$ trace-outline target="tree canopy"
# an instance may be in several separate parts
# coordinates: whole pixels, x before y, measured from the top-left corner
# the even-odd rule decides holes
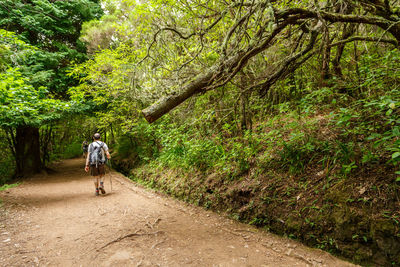
[[[98,1],[85,0],[73,1],[56,1],[40,0],[36,1],[10,0],[0,0],[0,28],[16,33],[21,40],[39,49],[40,53],[32,54],[24,63],[19,66],[23,74],[29,78],[30,84],[37,88],[41,86],[46,86],[50,92],[57,94],[60,97],[66,97],[65,93],[70,86],[77,84],[77,81],[66,75],[70,62],[82,62],[87,59],[86,54],[86,47],[79,39],[82,23],[86,21],[98,18],[102,15],[102,11]]]
[[[390,49],[399,49],[400,34],[398,1],[198,1],[148,1],[144,3],[133,1],[106,1],[106,15],[98,22],[92,22],[84,27],[83,39],[91,43],[93,47],[104,49],[85,65],[75,70],[76,73],[88,73],[84,80],[90,81],[87,86],[101,90],[112,97],[118,95],[117,91],[133,94],[140,91],[139,102],[148,104],[158,99],[157,103],[142,111],[149,122],[153,121],[195,94],[203,93],[216,88],[247,83],[241,91],[258,93],[261,97],[266,95],[272,86],[315,58],[320,59],[317,68],[320,72],[321,80],[333,77],[343,80],[355,67],[342,60],[343,53],[348,53],[347,44],[360,42]]]
[[[3,51],[1,59],[0,86],[0,93],[1,115],[0,126],[4,128],[15,128],[22,125],[29,125],[39,127],[49,121],[60,118],[62,112],[67,110],[68,104],[60,100],[49,97],[49,93],[46,87],[42,86],[35,88],[30,82],[26,76],[24,77],[19,68],[22,65],[31,57],[38,53],[42,52],[34,46],[28,44],[21,40],[12,32],[5,31],[0,29],[1,50]]]
[[[48,141],[40,136],[39,128],[58,120],[67,114],[85,110],[89,107],[82,102],[70,101],[67,91],[72,86],[77,85],[79,81],[67,75],[72,62],[80,63],[87,59],[85,44],[79,38],[83,22],[98,18],[103,14],[98,0],[58,1],[39,0],[35,1],[13,0],[0,0],[0,6],[0,99],[1,109],[0,126],[7,134],[9,148],[16,160],[17,175],[21,176],[39,171],[45,165],[41,160],[41,154],[45,155]]]

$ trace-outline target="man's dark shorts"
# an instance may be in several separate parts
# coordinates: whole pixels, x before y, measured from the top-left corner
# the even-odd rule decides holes
[[[96,168],[96,165],[91,165],[90,167],[91,171],[91,175],[94,176],[105,175],[105,171],[104,164],[99,164]]]

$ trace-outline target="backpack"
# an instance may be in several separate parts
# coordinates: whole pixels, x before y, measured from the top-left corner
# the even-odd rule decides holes
[[[92,165],[96,165],[97,168],[99,164],[103,164],[105,163],[105,159],[104,161],[102,151],[103,149],[104,143],[103,143],[99,146],[94,146],[93,144],[93,150],[90,154],[90,164]],[[98,142],[95,143],[99,144]]]

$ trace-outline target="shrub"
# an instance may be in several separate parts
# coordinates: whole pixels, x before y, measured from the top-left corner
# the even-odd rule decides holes
[[[76,157],[81,156],[83,151],[82,150],[81,145],[82,147],[81,143],[77,142],[72,142],[74,143],[67,144],[64,151],[62,152],[61,157],[64,158],[72,158]]]

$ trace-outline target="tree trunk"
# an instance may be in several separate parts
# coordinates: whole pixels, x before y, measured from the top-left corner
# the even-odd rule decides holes
[[[142,112],[144,116],[149,123],[153,122],[183,102],[190,97],[200,92],[205,87],[213,81],[215,70],[211,69],[205,74],[197,76],[194,81],[185,86],[180,92],[174,94],[163,98],[149,107],[143,110]]]
[[[336,75],[338,77],[342,79],[343,78],[342,69],[340,65],[340,61],[346,44],[344,43],[342,44],[341,44],[337,47],[335,59],[332,62],[333,68]],[[356,25],[357,24],[344,24],[342,34],[342,38],[340,39],[345,40],[349,38],[349,37],[353,35]],[[355,9],[351,6],[347,6],[345,11],[343,12],[346,14],[351,14],[351,12]]]
[[[344,43],[339,45],[338,45],[335,58],[332,62],[333,68],[335,73],[337,77],[342,78],[343,78],[342,69],[340,65],[340,61],[343,54],[344,49],[346,44]],[[354,24],[349,24],[351,25],[344,25],[343,33],[342,36],[342,40],[344,40],[348,38],[353,34],[354,28]]]
[[[52,126],[46,126],[48,127],[43,127],[41,131],[39,131],[41,148],[41,158],[42,162],[41,164],[41,168],[45,168],[47,162],[48,163],[50,160],[50,152],[49,154],[52,138],[52,130],[53,130]]]
[[[115,138],[113,128],[111,123],[110,125],[110,142],[109,140],[110,145],[115,144]]]
[[[324,38],[323,43],[324,41],[323,48],[322,66],[322,70],[321,77],[323,81],[329,79],[330,77],[330,70],[329,66],[330,60],[331,49],[329,45],[330,43],[329,31],[327,30],[325,30],[323,38]]]
[[[35,127],[26,126],[16,128],[16,141],[15,145],[16,159],[16,173],[17,177],[26,177],[35,173],[38,173],[41,169],[40,145],[39,138],[39,129]]]

